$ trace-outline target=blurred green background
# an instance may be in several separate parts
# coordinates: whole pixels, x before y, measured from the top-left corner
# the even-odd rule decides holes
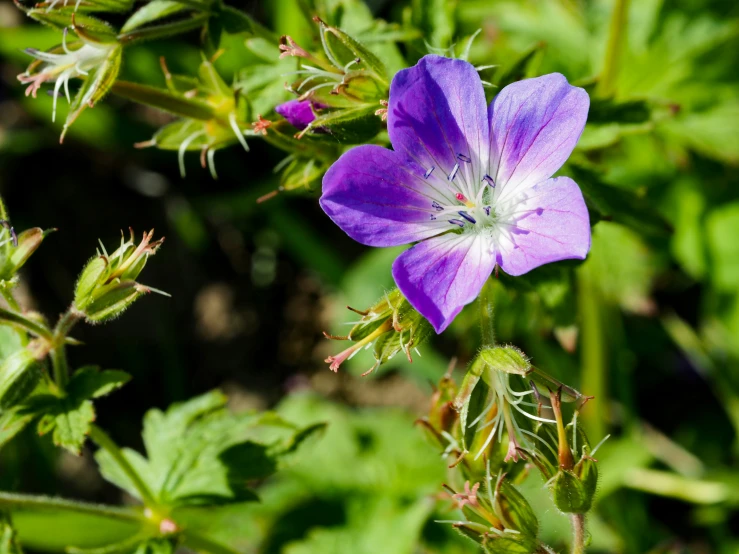
[[[60,42],[59,33],[28,20],[9,2],[0,3],[0,189],[16,229],[58,227],[23,270],[23,303],[53,317],[69,305],[76,276],[100,240],[115,244],[121,228],[155,229],[167,242],[147,268],[146,283],[171,293],[173,298],[149,297],[109,326],[79,326],[74,335],[86,344],[70,350],[71,363],[126,369],[135,376],[125,389],[98,404],[98,423],[123,444],[139,448],[142,413],[220,386],[235,409],[275,407],[294,422],[329,421],[329,429],[298,464],[261,485],[262,503],[214,511],[212,527],[223,540],[245,552],[300,554],[390,554],[474,552],[476,548],[433,519],[446,519],[451,508],[439,500],[446,464],[412,422],[426,410],[432,387],[455,357],[459,376],[479,344],[474,312],[465,311],[445,334],[427,343],[412,364],[398,357],[367,379],[357,376],[372,365],[371,356],[357,356],[335,376],[322,360],[344,346],[324,340],[320,331],[342,332],[353,316],[343,306],[368,307],[392,284],[389,267],[398,250],[369,250],[351,241],[323,215],[316,201],[318,190],[283,194],[259,204],[255,200],[278,187],[274,168],[285,154],[255,139],[248,154],[236,146],[217,152],[217,181],[188,154],[186,178],[180,178],[175,152],[134,149],[170,117],[112,96],[79,117],[62,146],[57,143],[62,123],[51,124],[51,97],[26,98],[16,77],[30,60],[23,47],[47,48]],[[517,280],[502,276],[495,284],[498,339],[518,345],[541,367],[595,398],[583,413],[592,441],[614,434],[598,453],[602,478],[590,527],[593,552],[739,552],[739,39],[739,5],[733,0],[632,1],[623,25],[624,46],[618,71],[606,92],[593,83],[602,72],[614,3],[606,0],[474,1],[331,1],[333,22],[376,48],[392,71],[413,63],[431,47],[461,45],[480,28],[469,55],[473,64],[495,64],[492,75],[532,76],[555,71],[595,92],[588,125],[566,171],[580,184],[593,208],[594,233],[592,253],[584,265],[554,264]],[[130,501],[100,478],[91,455],[62,454],[29,428],[0,454],[0,489],[116,503]],[[194,74],[201,59],[196,33],[179,39],[153,42],[126,50],[122,76],[129,81],[164,85],[158,57],[164,56],[172,72]],[[280,34],[309,38],[311,28],[293,0],[230,2]],[[258,73],[268,66],[242,36],[229,36],[217,66],[227,82],[244,69]],[[527,493],[544,513],[543,538],[561,548],[568,533],[567,521],[550,506],[537,475],[526,484]],[[276,72],[270,91],[272,104],[288,98],[279,85],[287,78]],[[278,57],[275,46],[263,58]]]

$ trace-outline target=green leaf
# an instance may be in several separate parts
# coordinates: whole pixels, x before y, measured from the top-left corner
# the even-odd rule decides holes
[[[51,433],[54,444],[64,448],[75,454],[79,454],[89,432],[91,423],[95,420],[95,412],[92,400],[108,394],[124,385],[131,378],[125,372],[114,370],[99,371],[97,367],[87,366],[75,372],[66,387],[65,395],[61,397],[47,393],[36,394],[29,399],[19,414],[39,418],[37,428],[40,435]]]
[[[666,121],[661,124],[659,129],[672,139],[705,156],[727,163],[735,165],[739,162],[739,135],[736,131],[736,126],[739,121],[739,100],[734,100],[721,103],[703,112],[690,113]]]
[[[13,528],[11,519],[8,514],[3,511],[0,511],[0,554],[22,554],[23,552],[17,540],[15,529]]]
[[[77,370],[73,375],[67,386],[67,394],[73,397],[93,399],[107,395],[126,384],[131,378],[130,374],[119,370],[109,370],[101,371],[97,366],[86,366]]]
[[[717,289],[727,292],[736,292],[739,287],[739,240],[739,201],[717,208],[708,215],[706,222],[706,234],[712,270],[710,276]]]
[[[124,455],[141,476],[158,501],[165,506],[210,505],[256,500],[256,496],[249,486],[252,481],[265,478],[275,472],[307,438],[315,434],[322,426],[311,426],[299,429],[271,413],[232,415],[226,409],[226,399],[221,393],[214,391],[180,404],[174,404],[166,412],[151,410],[145,415],[143,435],[147,458],[127,449],[123,450]],[[136,490],[105,450],[100,450],[95,454],[104,478],[136,495]]]
[[[653,205],[648,199],[639,197],[629,191],[623,190],[603,182],[597,172],[592,169],[570,163],[569,167],[575,180],[581,189],[592,218],[611,220],[629,227],[641,234],[656,237],[663,237],[669,235],[671,228],[667,223],[656,211]]]
[[[191,9],[189,5],[183,3],[176,0],[152,0],[142,6],[127,19],[120,31],[126,33],[142,26],[184,11]]]

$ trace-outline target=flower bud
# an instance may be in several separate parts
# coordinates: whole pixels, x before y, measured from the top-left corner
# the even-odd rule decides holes
[[[396,287],[377,303],[366,311],[351,310],[362,315],[360,322],[355,325],[346,337],[336,337],[324,333],[327,338],[338,340],[350,340],[356,343],[336,356],[329,356],[326,360],[332,370],[336,372],[341,364],[361,349],[374,343],[373,353],[376,361],[375,365],[362,375],[367,375],[380,365],[390,360],[398,353],[402,351],[411,363],[412,361],[410,350],[418,346],[432,334],[432,327],[408,302]]]
[[[135,281],[145,266],[149,256],[154,254],[162,243],[163,239],[152,242],[153,230],[144,234],[142,241],[137,246],[134,242],[133,230],[128,241],[121,240],[121,245],[110,255],[105,250],[90,260],[83,270],[78,280],[75,291],[74,308],[85,316],[88,322],[101,322],[118,316],[140,296],[151,291],[160,292],[140,284]]]
[[[6,358],[0,367],[0,410],[5,410],[20,404],[36,387],[42,375],[43,367],[40,361],[47,353],[48,347],[42,341],[33,341],[27,347],[17,351]]]
[[[557,424],[556,438],[543,427],[539,429],[539,436],[545,442],[550,443],[556,439],[556,446],[551,444],[551,449],[541,449],[532,455],[531,462],[539,469],[550,488],[555,505],[564,513],[586,513],[591,507],[597,486],[598,472],[596,461],[592,455],[598,447],[591,452],[590,444],[581,426],[577,425],[577,411],[574,415],[572,422],[565,427],[563,423],[561,408],[561,389],[550,393],[551,405]],[[556,452],[556,456],[550,452]]]
[[[463,492],[455,493],[448,487],[454,499],[466,518],[466,521],[452,522],[454,528],[483,547],[484,552],[492,554],[508,554],[515,553],[528,554],[534,552],[538,545],[538,521],[533,510],[523,495],[502,474],[495,483],[491,477],[488,466],[485,481],[485,490],[480,490],[480,482],[471,487],[467,481]]]
[[[484,362],[493,368],[507,373],[525,376],[529,372],[531,365],[525,354],[518,349],[512,346],[503,346],[499,347],[485,348],[480,352],[480,356]]]

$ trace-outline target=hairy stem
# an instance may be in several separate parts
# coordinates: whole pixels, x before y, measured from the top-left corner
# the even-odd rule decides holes
[[[570,517],[573,533],[572,554],[584,554],[585,552],[586,535],[585,518],[585,514],[571,514]]]
[[[628,13],[630,0],[616,0],[613,13],[611,17],[609,29],[609,35],[602,72],[599,80],[597,89],[599,96],[606,97],[614,96],[615,90],[615,84],[619,71],[622,51],[625,43],[628,20]]]
[[[494,298],[493,283],[492,279],[488,279],[483,288],[479,297],[478,302],[480,313],[480,319],[482,342],[482,347],[491,347],[495,345],[494,309]]]
[[[46,326],[31,319],[20,313],[0,308],[0,321],[23,329],[36,336],[48,339],[52,339],[52,332]]]
[[[66,510],[81,513],[106,516],[115,519],[131,521],[145,521],[145,517],[141,511],[130,508],[122,508],[46,496],[18,494],[5,492],[0,492],[0,508],[12,509],[17,508],[25,508],[35,510],[47,509],[53,511]]]
[[[115,443],[101,428],[94,424],[91,424],[89,433],[90,439],[94,442],[101,448],[108,452],[120,469],[124,472],[138,492],[144,504],[148,507],[155,507],[157,503],[148,487],[137,472],[129,462],[120,449]]]
[[[53,370],[54,380],[58,387],[63,390],[69,379],[69,370],[66,353],[66,342],[67,336],[76,323],[84,316],[74,308],[71,308],[62,315],[54,329],[52,339],[53,346],[50,354]]]

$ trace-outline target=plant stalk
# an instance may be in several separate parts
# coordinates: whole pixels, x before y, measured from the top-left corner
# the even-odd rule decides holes
[[[36,336],[51,340],[53,335],[51,331],[45,326],[17,312],[0,308],[0,321],[23,329]]]
[[[620,67],[621,57],[626,37],[628,22],[628,15],[630,0],[615,0],[615,5],[611,18],[609,28],[609,35],[602,72],[598,82],[597,91],[598,95],[602,97],[612,97],[615,92],[615,85]]]
[[[478,302],[480,313],[480,320],[482,344],[483,347],[491,347],[495,346],[494,306],[494,298],[493,283],[492,279],[488,279],[483,287],[479,297]]]
[[[586,535],[585,516],[584,514],[571,514],[570,517],[573,533],[572,554],[584,554],[585,552]]]

